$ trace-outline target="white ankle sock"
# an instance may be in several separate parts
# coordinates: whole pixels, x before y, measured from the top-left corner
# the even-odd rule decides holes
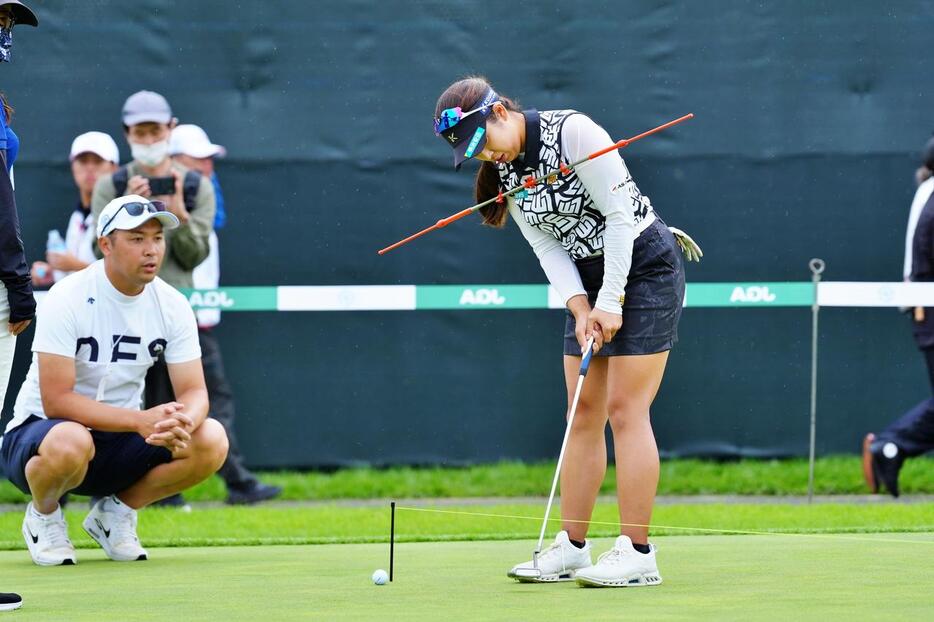
[[[103,508],[106,511],[111,511],[119,513],[131,513],[135,510],[119,500],[114,494],[106,498]]]
[[[45,514],[39,511],[34,504],[30,504],[30,512],[35,516],[39,518],[48,519],[55,517],[60,513],[60,506],[56,507],[51,513]]]

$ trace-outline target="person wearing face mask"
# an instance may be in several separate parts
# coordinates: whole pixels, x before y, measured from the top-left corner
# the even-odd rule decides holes
[[[26,262],[15,201],[12,177],[12,168],[18,152],[19,139],[9,126],[12,109],[1,94],[2,106],[0,113],[0,207],[0,407],[4,400],[14,357],[16,336],[26,329],[34,317],[36,306],[32,291],[29,267]],[[38,19],[30,9],[19,1],[0,3],[0,62],[10,62],[12,55],[12,32],[15,25],[20,24],[38,27]],[[22,604],[22,598],[16,593],[0,593],[0,612],[18,609]]]
[[[92,212],[96,220],[104,206],[115,197],[134,194],[162,201],[179,220],[182,225],[166,236],[167,250],[165,262],[160,277],[177,288],[191,288],[193,284],[192,271],[209,255],[209,237],[213,229],[216,207],[213,185],[209,179],[173,160],[169,154],[169,138],[177,122],[166,99],[160,94],[150,91],[140,91],[130,96],[123,105],[122,116],[125,135],[131,151],[132,161],[119,169],[112,175],[105,175],[98,179],[92,195]],[[167,178],[172,178],[169,189],[165,188]]]
[[[163,280],[178,289],[194,287],[193,270],[209,256],[209,238],[213,230],[216,208],[214,188],[210,179],[172,159],[169,153],[170,136],[177,123],[167,100],[160,94],[145,90],[132,94],[123,104],[122,117],[125,135],[131,151],[132,161],[111,174],[99,177],[92,195],[92,211],[96,222],[103,208],[116,197],[134,194],[163,202],[168,210],[179,219],[180,226],[165,233],[166,252],[160,275]],[[146,408],[175,400],[166,364],[161,358],[146,375],[144,402]],[[161,504],[190,509],[179,495],[165,500]]]

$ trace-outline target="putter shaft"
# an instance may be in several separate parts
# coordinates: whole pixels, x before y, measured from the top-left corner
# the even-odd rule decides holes
[[[593,352],[594,338],[590,337],[582,357],[578,380],[568,419],[565,433],[559,455],[549,497],[535,554],[533,556],[533,564],[537,565],[537,555],[541,550],[547,525],[557,486],[560,476],[561,469],[581,392]]]

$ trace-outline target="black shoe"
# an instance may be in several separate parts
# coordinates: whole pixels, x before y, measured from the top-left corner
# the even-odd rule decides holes
[[[875,440],[870,443],[869,451],[871,458],[871,464],[875,482],[877,486],[881,482],[891,495],[896,498],[900,495],[898,481],[899,473],[905,459],[902,451],[893,441]]]
[[[22,606],[22,599],[19,594],[11,593],[0,593],[0,611],[9,611],[17,609]]]
[[[152,503],[150,507],[175,508],[189,513],[192,510],[191,505],[186,502],[181,494],[179,493]]]
[[[228,487],[228,496],[225,502],[230,505],[251,505],[277,497],[283,492],[280,486],[267,485],[257,481],[241,486],[232,486]]]

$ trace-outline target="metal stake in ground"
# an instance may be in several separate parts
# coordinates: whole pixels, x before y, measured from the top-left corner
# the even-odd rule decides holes
[[[391,501],[391,505],[390,545],[389,572],[389,581],[393,582],[394,558],[394,533],[395,513],[396,505],[395,501]]]
[[[378,251],[378,255],[382,255],[422,236],[434,230],[442,228],[495,202],[502,203],[508,197],[524,189],[531,189],[544,180],[556,175],[568,175],[578,166],[612,151],[627,147],[631,143],[693,118],[693,112],[685,115],[628,139],[624,139],[568,165],[561,163],[559,168],[547,172],[538,179],[531,175],[521,184],[504,192],[499,193],[498,196],[472,206],[445,218],[439,220],[433,225]]]
[[[562,464],[582,389],[583,383],[586,376],[593,353],[593,340],[592,336],[587,342],[580,367],[578,380],[567,421],[567,425],[559,455],[549,497],[546,508],[539,539],[533,555],[533,567],[531,571],[531,576],[540,576],[541,572],[538,566],[538,557],[541,552],[550,513],[560,475]]]
[[[819,307],[818,292],[821,275],[825,269],[825,262],[817,257],[809,261],[809,266],[812,273],[812,281],[814,285],[812,308],[811,381],[810,410],[809,472],[808,479],[808,502],[812,503],[814,490],[815,453],[816,445],[816,429],[817,407],[816,403],[817,391],[818,338],[818,323]]]

